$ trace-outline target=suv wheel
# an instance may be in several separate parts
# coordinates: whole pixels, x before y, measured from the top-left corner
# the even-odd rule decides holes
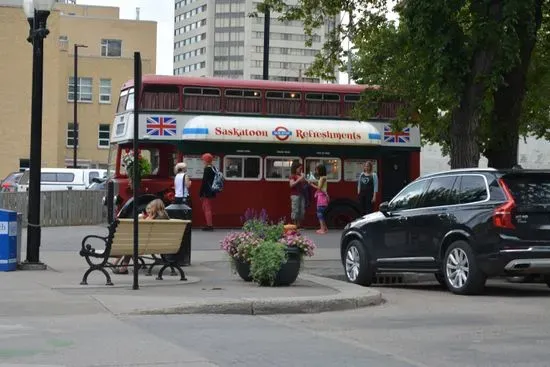
[[[454,293],[463,295],[470,294],[476,294],[482,292],[485,284],[486,278],[479,268],[476,262],[474,253],[469,244],[464,241],[455,241],[450,245],[445,254],[443,264],[443,275],[446,284],[449,290]]]
[[[359,240],[352,240],[348,245],[346,249],[344,262],[345,274],[348,281],[349,282],[365,286],[369,286],[372,282],[373,276],[373,272],[369,263],[366,249]]]

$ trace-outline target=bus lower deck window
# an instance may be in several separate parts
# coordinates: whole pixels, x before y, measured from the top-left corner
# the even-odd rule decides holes
[[[257,180],[261,179],[261,157],[231,156],[225,156],[224,159],[224,175],[228,180],[235,179],[244,179]]]

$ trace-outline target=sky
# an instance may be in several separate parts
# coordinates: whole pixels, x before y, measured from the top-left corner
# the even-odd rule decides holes
[[[120,7],[120,17],[124,19],[136,19],[136,8],[140,7],[140,20],[151,20],[157,22],[157,74],[173,75],[173,38],[174,0],[77,0],[77,4],[82,5],[95,5]]]

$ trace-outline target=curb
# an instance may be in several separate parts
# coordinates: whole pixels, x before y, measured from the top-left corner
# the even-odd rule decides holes
[[[137,310],[127,313],[131,315],[161,315],[184,314],[220,314],[253,315],[294,314],[316,313],[357,309],[382,304],[383,298],[379,291],[336,280],[301,273],[300,278],[336,290],[338,294],[321,296],[300,297],[257,298],[229,299],[221,299],[208,301],[190,302],[179,306],[159,309]]]

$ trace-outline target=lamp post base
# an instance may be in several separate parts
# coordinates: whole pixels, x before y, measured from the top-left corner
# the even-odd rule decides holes
[[[25,262],[19,264],[18,267],[19,270],[32,270],[30,271],[39,270],[47,270],[47,265],[41,262],[39,262],[33,263],[25,261]]]

